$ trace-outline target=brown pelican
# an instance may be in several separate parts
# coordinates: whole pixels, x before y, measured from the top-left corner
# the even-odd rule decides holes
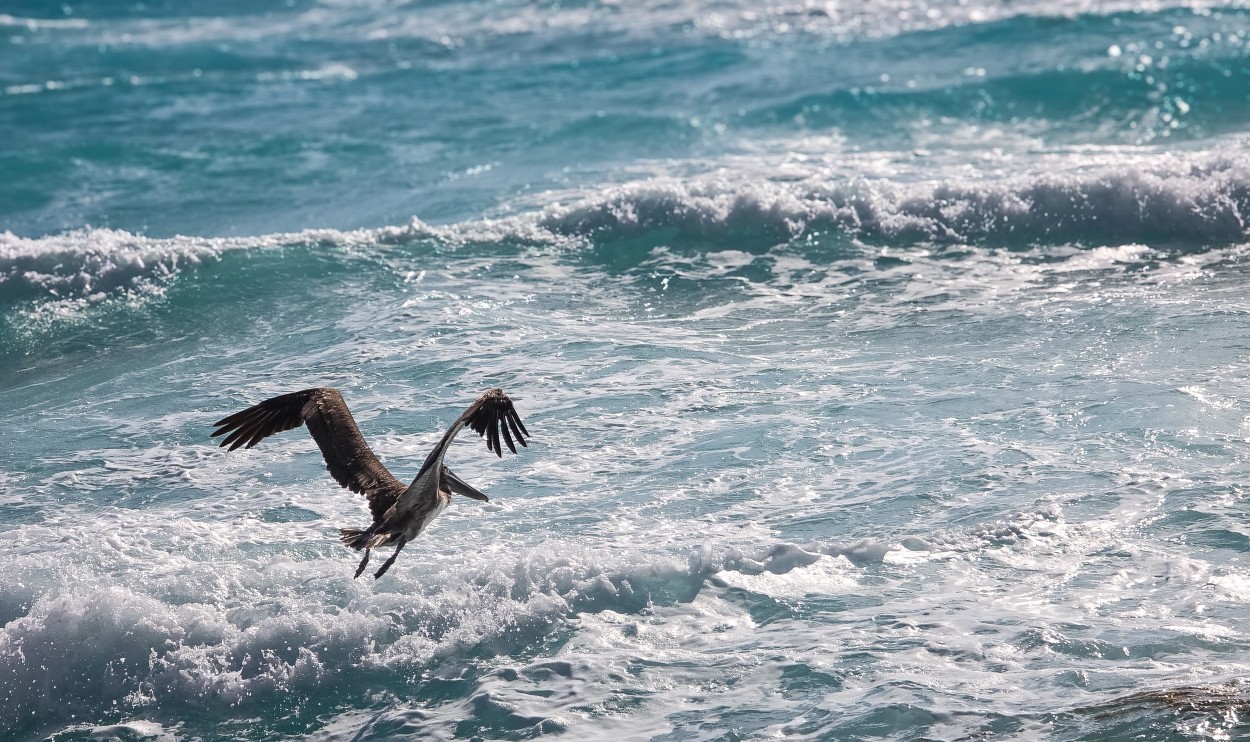
[[[442,464],[445,455],[458,432],[466,425],[486,439],[488,449],[501,457],[500,434],[511,452],[516,453],[514,439],[524,447],[529,434],[509,398],[499,389],[489,389],[458,417],[427,457],[411,485],[405,485],[390,473],[367,445],[341,394],[333,388],[314,388],[275,397],[217,421],[212,437],[228,434],[219,445],[232,451],[240,447],[250,448],[268,436],[306,424],[321,450],[330,473],[340,485],[367,497],[374,522],[366,529],[341,528],[339,537],[346,546],[366,552],[354,576],[358,578],[367,565],[373,548],[394,543],[395,552],[374,575],[379,579],[391,566],[404,546],[418,535],[449,503],[453,493],[486,502],[488,497],[459,478]]]

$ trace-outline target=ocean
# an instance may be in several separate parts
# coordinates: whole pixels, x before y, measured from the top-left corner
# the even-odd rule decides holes
[[[16,740],[860,740],[1226,740],[1250,737],[1250,4],[1189,0],[773,0],[520,0],[9,1],[0,6],[0,688],[0,738]],[[228,454],[210,438],[215,420],[272,396],[315,386],[340,388],[374,451],[405,482],[454,419],[487,387],[506,389],[533,437],[529,447],[497,459],[471,431],[458,437],[447,463],[492,502],[457,498],[380,580],[351,578],[359,557],[337,542],[338,529],[369,524],[365,499],[337,487],[304,428]]]

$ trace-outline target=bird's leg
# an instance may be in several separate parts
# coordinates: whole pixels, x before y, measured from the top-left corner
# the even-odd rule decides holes
[[[387,572],[387,571],[395,561],[399,553],[406,544],[407,540],[403,538],[400,538],[397,543],[394,553],[390,556],[382,566],[375,574],[375,579],[377,579]]]
[[[366,548],[364,556],[357,569],[353,578],[357,578],[361,575],[370,559],[370,548]]]

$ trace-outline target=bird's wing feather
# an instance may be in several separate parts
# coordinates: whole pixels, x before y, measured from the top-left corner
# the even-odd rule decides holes
[[[504,439],[509,449],[515,453],[514,439],[523,446],[527,446],[526,438],[529,434],[516,411],[511,399],[501,389],[490,389],[477,399],[450,427],[427,457],[413,483],[435,465],[440,463],[458,432],[467,425],[481,436],[486,438],[488,450],[494,452],[501,457],[500,432],[501,428],[505,429]],[[510,426],[511,436],[506,432]]]
[[[314,388],[272,398],[218,421],[212,437],[227,435],[219,444],[233,451],[241,446],[249,448],[268,436],[306,424],[322,452],[330,473],[340,485],[368,497],[372,514],[377,518],[393,505],[406,487],[390,473],[368,446],[340,393],[333,388]]]

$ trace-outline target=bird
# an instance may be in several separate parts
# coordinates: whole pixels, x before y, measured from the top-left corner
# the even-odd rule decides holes
[[[358,579],[368,563],[372,549],[393,544],[395,550],[373,577],[379,579],[389,570],[406,544],[419,536],[428,524],[450,503],[452,493],[487,503],[490,498],[461,479],[442,463],[456,435],[467,425],[486,440],[488,450],[502,458],[501,438],[513,454],[518,453],[513,439],[525,448],[530,435],[509,397],[499,388],[488,389],[457,418],[428,455],[411,484],[403,484],[381,462],[367,444],[339,390],[321,386],[274,397],[217,421],[211,437],[225,436],[218,445],[232,451],[255,446],[265,437],[306,424],[323,455],[330,474],[341,486],[366,497],[374,521],[367,529],[340,528],[340,540],[348,547],[365,553],[353,577]]]

